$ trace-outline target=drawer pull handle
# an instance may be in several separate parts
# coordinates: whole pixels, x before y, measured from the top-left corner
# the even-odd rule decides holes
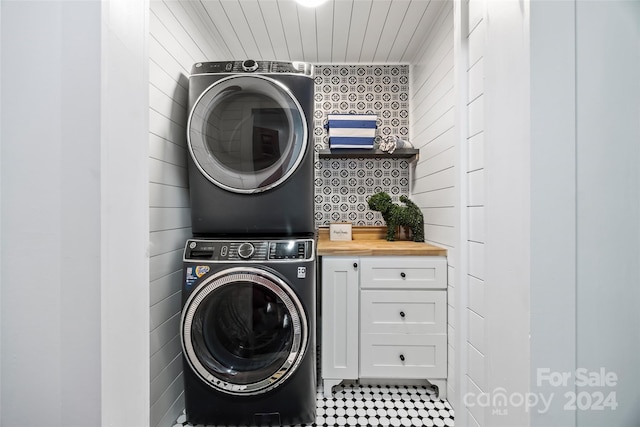
[[[401,272],[400,275],[402,278],[406,278],[406,274],[403,272]]]
[[[399,313],[402,318],[406,317],[405,316],[405,313],[402,311]]]
[[[355,269],[357,269],[358,265],[357,263],[353,263],[354,270]]]
[[[400,358],[400,360],[404,362],[405,360],[405,359],[404,355],[401,354],[399,358]]]

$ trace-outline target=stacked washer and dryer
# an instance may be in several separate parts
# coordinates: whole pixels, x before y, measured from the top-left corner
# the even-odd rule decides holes
[[[316,392],[315,316],[316,312],[315,238],[313,210],[313,145],[310,139],[313,115],[313,67],[306,62],[238,61],[196,63],[189,79],[189,115],[187,131],[193,238],[186,242],[184,254],[184,278],[182,294],[181,338],[183,350],[186,417],[191,424],[240,425],[312,424],[315,420]]]

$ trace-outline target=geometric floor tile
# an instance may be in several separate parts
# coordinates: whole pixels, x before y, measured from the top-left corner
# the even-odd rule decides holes
[[[361,427],[377,427],[381,426],[406,427],[454,427],[454,411],[446,400],[438,399],[431,388],[419,386],[371,386],[356,385],[335,386],[332,398],[326,399],[319,388],[317,395],[317,420],[310,426],[317,427],[334,427],[338,426]],[[187,423],[183,414],[177,421],[174,427],[195,427]]]

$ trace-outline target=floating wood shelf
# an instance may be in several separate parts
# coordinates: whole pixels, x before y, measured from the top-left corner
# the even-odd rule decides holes
[[[378,149],[322,149],[318,151],[320,158],[405,158],[413,160],[418,158],[419,150],[412,148],[404,148],[400,149],[397,149],[391,154]]]

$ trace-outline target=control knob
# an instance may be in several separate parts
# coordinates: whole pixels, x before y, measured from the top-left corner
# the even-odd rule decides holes
[[[257,70],[258,68],[258,63],[254,60],[245,60],[242,64],[242,69],[247,72],[252,72]]]
[[[254,245],[248,242],[244,243],[240,244],[238,248],[238,256],[243,259],[248,259],[254,254],[255,250]]]

